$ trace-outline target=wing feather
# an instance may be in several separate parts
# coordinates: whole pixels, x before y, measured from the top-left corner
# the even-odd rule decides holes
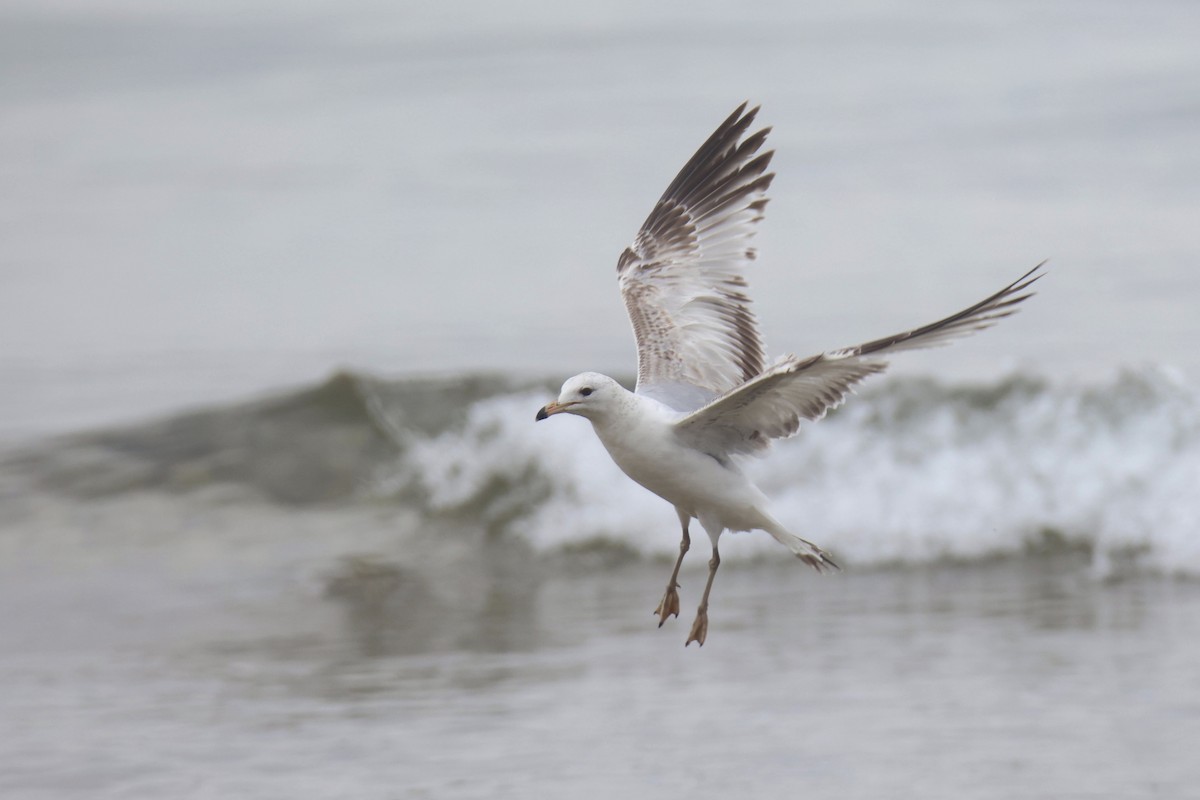
[[[676,423],[676,432],[692,446],[723,459],[726,455],[759,453],[767,448],[771,439],[795,435],[802,420],[816,421],[843,402],[857,383],[884,370],[888,363],[881,358],[893,352],[939,346],[994,325],[997,321],[1014,313],[1034,293],[1025,291],[1041,276],[1042,263],[1002,290],[959,312],[936,322],[906,332],[803,359],[788,356],[745,383],[721,395]]]
[[[681,410],[690,410],[762,372],[765,352],[742,273],[755,254],[749,243],[767,202],[766,191],[775,175],[767,172],[773,152],[758,154],[770,130],[765,128],[743,138],[759,109],[746,110],[745,102],[726,119],[683,167],[654,207],[631,246],[618,259],[618,281],[638,345],[638,392],[654,396]]]

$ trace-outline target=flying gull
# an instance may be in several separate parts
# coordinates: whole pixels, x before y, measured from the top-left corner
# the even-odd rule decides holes
[[[743,472],[738,457],[763,454],[772,439],[793,436],[803,420],[816,421],[842,402],[857,383],[886,369],[885,356],[895,352],[932,347],[992,326],[1033,294],[1025,290],[1040,277],[1041,264],[1001,290],[966,309],[931,324],[855,346],[799,358],[788,354],[768,365],[742,272],[756,256],[750,242],[768,201],[766,192],[775,174],[767,172],[774,151],[759,153],[771,128],[745,136],[759,111],[742,105],[721,124],[672,181],[617,264],[618,282],[638,344],[637,388],[631,393],[609,377],[589,371],[566,380],[557,399],[537,411],[537,421],[565,412],[587,418],[615,463],[627,476],[674,506],[683,530],[679,553],[658,609],[659,625],[679,613],[678,572],[690,545],[689,522],[696,518],[713,544],[708,577],[687,643],[706,641],[709,596],[720,561],[718,541],[724,531],[764,530],[818,572],[840,569],[827,552],[789,531],[767,511],[768,500]]]

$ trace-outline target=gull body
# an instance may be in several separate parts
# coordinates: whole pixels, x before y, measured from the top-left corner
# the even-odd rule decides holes
[[[608,376],[588,371],[565,381],[558,398],[538,411],[538,421],[564,412],[587,418],[615,463],[627,476],[674,506],[682,528],[680,553],[658,609],[659,626],[679,612],[677,573],[690,546],[689,522],[697,519],[713,544],[707,581],[687,643],[706,641],[709,597],[720,560],[718,541],[724,531],[764,530],[819,572],[838,568],[833,559],[816,545],[788,531],[769,514],[767,497],[746,477],[739,460],[764,453],[772,439],[792,437],[804,421],[815,421],[842,402],[858,382],[887,368],[887,354],[936,346],[986,328],[1015,311],[1032,294],[1024,291],[1040,277],[1037,267],[980,302],[933,323],[857,345],[802,358],[786,355],[768,365],[742,273],[756,255],[749,243],[767,202],[766,191],[775,175],[767,171],[773,152],[758,154],[770,129],[746,135],[758,111],[742,105],[717,128],[670,184],[617,264],[618,282],[638,344],[638,380],[632,393]]]
[[[723,531],[766,530],[784,542],[789,536],[767,511],[768,498],[750,481],[738,461],[685,445],[674,428],[686,415],[654,399],[628,391],[612,378],[592,371],[573,377],[564,384],[557,402],[545,409],[547,415],[568,412],[589,419],[597,436],[617,466],[632,480],[675,506],[680,518],[697,519],[714,540]],[[581,391],[591,389],[585,397]]]

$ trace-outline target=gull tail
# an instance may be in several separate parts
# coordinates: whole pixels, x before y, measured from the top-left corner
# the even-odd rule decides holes
[[[790,549],[797,557],[821,573],[841,570],[840,566],[824,551],[816,545],[789,532],[773,519],[768,518],[768,522],[763,528],[779,542]]]

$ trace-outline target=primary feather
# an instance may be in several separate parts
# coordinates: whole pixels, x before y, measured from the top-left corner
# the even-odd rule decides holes
[[[763,129],[741,140],[759,110],[742,104],[707,140],[668,187],[618,262],[619,284],[638,345],[637,393],[655,398],[678,410],[689,410],[761,373],[764,363],[764,348],[745,288],[744,268],[755,257],[750,241],[767,201],[765,193],[775,175],[766,171],[774,152],[758,153],[770,129]]]
[[[942,320],[898,334],[803,359],[787,356],[759,375],[721,395],[676,423],[676,433],[691,445],[719,457],[731,453],[743,454],[765,451],[770,439],[788,437],[797,432],[801,420],[816,421],[841,403],[856,384],[868,376],[884,371],[888,363],[881,357],[893,352],[935,347],[986,328],[1015,311],[1015,306],[1031,295],[1021,293],[1042,276],[1036,274],[1040,265],[988,298]]]

